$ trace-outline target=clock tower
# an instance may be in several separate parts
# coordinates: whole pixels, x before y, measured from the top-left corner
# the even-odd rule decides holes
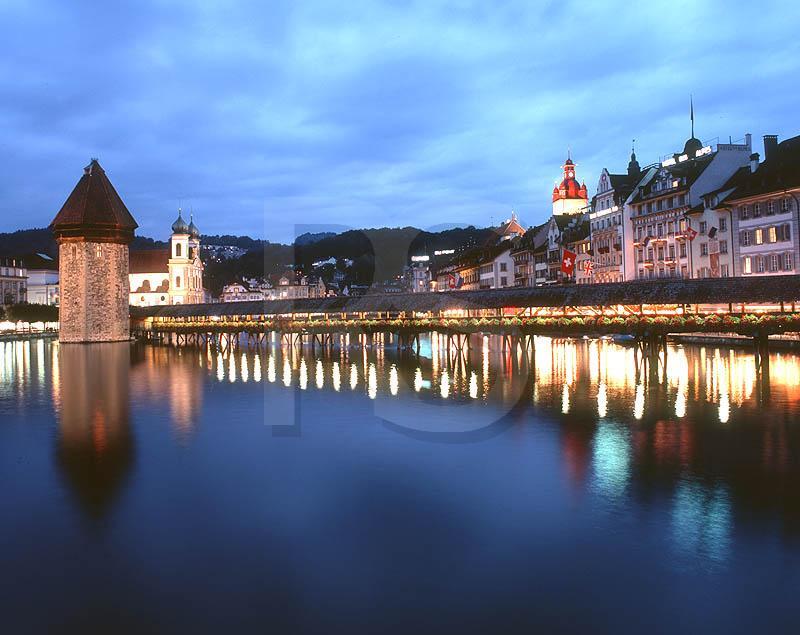
[[[553,215],[558,215],[579,213],[587,211],[588,201],[587,189],[585,183],[579,184],[576,178],[575,166],[570,156],[566,161],[562,167],[563,171],[563,178],[560,184],[556,185],[553,190]]]

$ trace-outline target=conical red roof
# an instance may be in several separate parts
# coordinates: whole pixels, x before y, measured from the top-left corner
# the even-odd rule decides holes
[[[105,172],[96,159],[92,159],[90,163],[84,170],[83,175],[50,225],[57,238],[88,238],[103,241],[130,242],[138,225],[128,210],[109,180]]]

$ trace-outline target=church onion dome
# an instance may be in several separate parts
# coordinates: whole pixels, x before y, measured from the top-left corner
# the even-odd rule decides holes
[[[179,209],[179,214],[177,219],[172,225],[172,230],[173,234],[190,234],[190,228],[185,222],[182,217],[181,211]]]
[[[683,150],[683,154],[693,157],[698,150],[702,149],[703,145],[701,141],[693,136],[687,140]]]
[[[190,217],[190,223],[188,229],[189,234],[192,238],[199,239],[201,235],[200,231],[194,223],[193,221],[193,217]]]
[[[560,184],[556,185],[553,190],[553,202],[562,199],[579,199],[588,200],[588,195],[585,183],[580,185],[576,178],[574,162],[568,157],[563,166],[563,178]]]

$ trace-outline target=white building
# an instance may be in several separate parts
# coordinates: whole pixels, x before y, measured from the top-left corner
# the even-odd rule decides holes
[[[176,304],[197,304],[206,302],[206,295],[203,285],[203,265],[200,259],[200,232],[191,219],[189,224],[185,223],[179,209],[179,216],[173,224],[169,249],[138,250],[130,252],[130,304],[140,306]]]
[[[742,276],[792,274],[797,273],[800,250],[798,214],[800,210],[800,135],[779,143],[776,135],[765,135],[764,140],[765,161],[759,164],[759,154],[752,154],[750,167],[738,181],[734,191],[721,202],[730,211],[733,227],[731,244],[733,253],[734,274]]]
[[[34,304],[41,304],[57,306],[59,302],[59,279],[58,262],[46,254],[37,253],[23,258],[28,273],[27,286],[27,302]]]
[[[626,278],[631,279],[682,277],[699,277],[711,259],[701,255],[695,263],[693,238],[702,237],[695,249],[700,250],[700,243],[707,242],[701,234],[700,219],[691,220],[694,212],[702,211],[706,194],[720,189],[739,168],[748,164],[751,146],[749,133],[743,143],[717,144],[716,148],[704,144],[693,136],[686,142],[682,151],[655,165],[647,168],[628,200],[623,211],[626,238],[624,246]]]
[[[260,301],[265,300],[265,294],[263,290],[251,287],[241,283],[234,283],[224,286],[220,298],[222,302]]]
[[[479,289],[496,289],[510,287],[514,286],[514,259],[511,254],[513,244],[509,241],[504,240],[495,248],[485,255],[489,256],[483,260],[478,269],[478,285]]]

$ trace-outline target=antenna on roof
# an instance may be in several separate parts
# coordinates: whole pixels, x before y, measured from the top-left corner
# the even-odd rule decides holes
[[[691,93],[690,96],[690,109],[691,131],[691,137],[694,138],[694,122],[693,101],[693,97]]]

